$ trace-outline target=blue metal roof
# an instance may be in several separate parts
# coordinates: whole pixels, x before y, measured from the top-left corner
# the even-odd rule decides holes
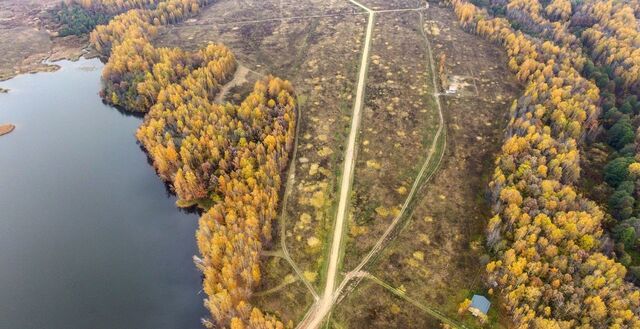
[[[469,306],[475,308],[486,314],[487,314],[489,310],[491,303],[488,299],[483,296],[479,295],[475,295],[472,297],[471,306]]]

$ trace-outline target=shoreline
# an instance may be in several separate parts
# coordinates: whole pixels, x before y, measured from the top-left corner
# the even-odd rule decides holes
[[[63,60],[76,61],[83,57],[89,59],[100,56],[91,46],[86,37],[66,37],[62,38],[56,37],[51,37],[52,44],[48,50],[43,52],[36,51],[27,54],[25,58],[16,62],[9,62],[4,66],[0,66],[0,82],[9,80],[19,75],[26,74],[32,74],[44,72],[56,72],[60,67],[54,63]],[[0,93],[5,93],[1,89]]]
[[[0,82],[8,81],[18,76],[28,74],[33,74],[51,72],[55,72],[59,70],[60,66],[54,63],[65,60],[75,62],[83,58],[88,59],[98,58],[100,57],[94,50],[90,48],[90,45],[87,45],[81,49],[77,49],[78,53],[58,55],[60,54],[51,54],[40,58],[38,63],[32,63],[27,70],[20,70],[4,75],[0,74]],[[0,88],[0,94],[7,94],[11,89]]]

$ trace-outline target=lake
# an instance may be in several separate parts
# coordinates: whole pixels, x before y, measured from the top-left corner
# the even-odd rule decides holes
[[[175,197],[169,195],[133,136],[142,119],[125,115],[102,103],[98,95],[102,65],[98,59],[57,62],[62,68],[58,72],[23,75],[0,83],[0,87],[9,89],[9,94],[0,94],[0,123],[16,124],[15,132],[0,137],[0,329],[6,329],[130,329],[184,329],[201,328],[200,320],[205,314],[200,276],[191,259],[197,253],[195,238],[198,215],[183,213],[175,207]]]

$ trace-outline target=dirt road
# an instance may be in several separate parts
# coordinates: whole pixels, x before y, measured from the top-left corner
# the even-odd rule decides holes
[[[345,153],[344,166],[342,172],[341,184],[337,215],[334,225],[334,229],[328,264],[325,287],[320,299],[307,315],[307,317],[299,324],[298,328],[317,328],[332,308],[334,297],[334,292],[339,264],[338,264],[341,253],[347,209],[353,178],[353,173],[355,165],[356,141],[361,120],[361,114],[364,102],[367,70],[371,45],[371,39],[373,32],[374,12],[368,8],[354,0],[350,0],[351,2],[365,10],[369,14],[364,46],[358,79],[358,83],[347,148]]]
[[[431,178],[438,168],[443,158],[446,147],[446,133],[443,110],[437,85],[432,49],[424,28],[424,15],[419,11],[426,8],[378,11],[374,11],[354,0],[349,0],[369,13],[368,24],[358,82],[357,91],[347,149],[345,156],[338,208],[334,229],[327,270],[325,289],[320,298],[311,308],[303,320],[299,323],[298,328],[318,328],[342,294],[355,287],[359,281],[369,274],[362,270],[382,251],[406,213],[420,186]],[[427,151],[427,156],[419,172],[400,212],[386,230],[372,249],[362,260],[356,268],[346,274],[344,279],[336,289],[336,278],[339,267],[339,261],[342,254],[344,229],[348,203],[352,184],[356,153],[355,143],[360,124],[361,111],[363,106],[364,92],[374,19],[376,13],[396,11],[416,11],[420,16],[421,34],[425,42],[431,74],[433,90],[432,95],[435,101],[438,113],[438,128],[431,145]],[[446,323],[457,324],[443,315],[431,310],[427,311]]]
[[[437,79],[432,50],[431,45],[424,29],[424,15],[419,11],[420,18],[421,34],[424,40],[428,55],[429,65],[431,72],[433,90],[432,95],[437,106],[438,114],[438,128],[431,145],[428,150],[427,157],[421,168],[403,205],[400,212],[395,218],[370,252],[366,255],[355,269],[350,272],[359,273],[374,257],[378,255],[388,241],[391,235],[401,221],[420,186],[425,182],[429,180],[437,170],[444,156],[444,152],[446,148],[446,132],[444,122],[444,116],[439,94]],[[340,289],[336,290],[336,294],[339,294],[341,289],[348,282],[343,282]],[[431,166],[432,162],[437,165]]]

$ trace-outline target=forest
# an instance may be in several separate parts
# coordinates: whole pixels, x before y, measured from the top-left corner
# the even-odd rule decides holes
[[[98,25],[107,23],[111,19],[111,15],[98,11],[93,11],[74,3],[67,4],[63,1],[59,6],[51,10],[50,13],[52,20],[58,27],[57,29],[60,37],[71,35],[81,35],[89,33]]]
[[[270,76],[256,83],[254,89],[239,105],[213,103],[220,86],[232,78],[237,66],[233,53],[223,45],[213,44],[192,52],[174,48],[155,47],[152,40],[160,27],[186,19],[211,1],[204,0],[131,1],[79,1],[73,4],[91,12],[118,13],[108,24],[97,26],[89,37],[93,45],[107,61],[102,74],[103,86],[101,95],[106,102],[128,111],[145,113],[144,122],[135,135],[148,153],[159,176],[172,185],[180,206],[198,205],[204,210],[196,235],[200,255],[193,259],[202,273],[206,296],[205,305],[212,315],[202,323],[209,328],[284,328],[283,324],[273,316],[264,313],[250,304],[252,293],[261,281],[261,249],[271,243],[273,222],[277,212],[282,173],[287,166],[295,132],[296,104],[292,85],[287,81]]]
[[[73,1],[64,1],[49,11],[52,21],[56,25],[60,36],[77,35],[84,35],[93,31],[96,26],[108,24],[111,18],[118,14],[125,12],[132,9],[152,9],[157,7],[160,1],[156,0],[126,1],[111,1],[75,0]]]
[[[624,257],[609,250],[604,227],[611,225],[606,210],[612,211],[618,221],[634,214],[633,205],[625,196],[636,193],[635,176],[640,168],[635,156],[634,126],[630,121],[637,105],[638,75],[638,51],[636,23],[637,3],[586,1],[578,5],[565,0],[553,0],[544,6],[536,0],[518,0],[491,4],[485,10],[463,0],[453,0],[452,5],[461,23],[468,29],[504,46],[510,59],[509,66],[525,86],[525,93],[511,106],[512,117],[490,186],[495,216],[488,222],[487,241],[494,258],[486,267],[491,286],[497,288],[516,326],[526,328],[635,328],[640,326],[640,291],[628,281]],[[594,136],[605,135],[608,145],[624,156],[608,164],[604,174],[606,182],[618,190],[612,194],[610,207],[603,208],[578,190],[581,179],[581,155]],[[622,241],[628,247],[637,248],[637,238],[627,223]],[[625,107],[625,112],[607,114],[616,106]]]

